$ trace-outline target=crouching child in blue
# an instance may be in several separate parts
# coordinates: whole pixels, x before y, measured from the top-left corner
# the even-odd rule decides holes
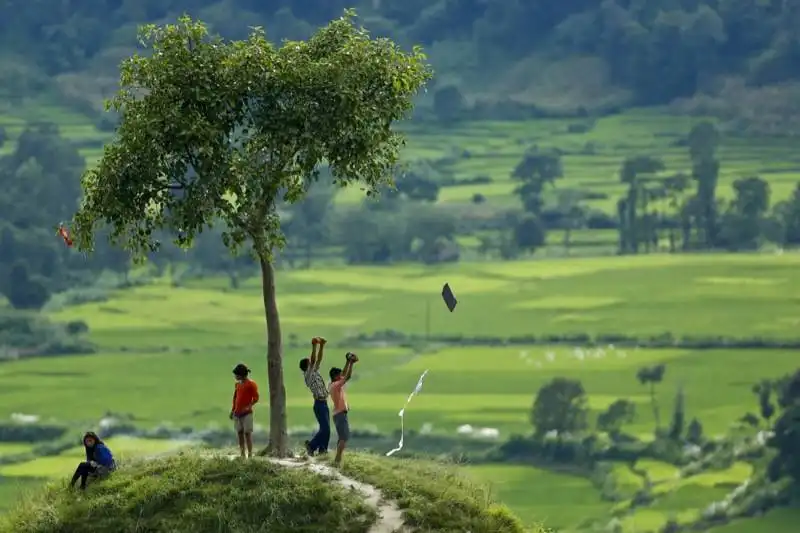
[[[106,476],[116,469],[115,461],[111,451],[100,439],[94,432],[88,432],[84,435],[83,442],[86,454],[86,461],[79,464],[71,481],[70,486],[74,486],[78,479],[81,481],[80,488],[85,489],[89,477],[102,477]]]

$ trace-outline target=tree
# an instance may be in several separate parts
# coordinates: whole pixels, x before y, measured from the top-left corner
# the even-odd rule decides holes
[[[585,223],[587,216],[587,211],[580,203],[583,197],[578,190],[566,190],[560,192],[558,196],[558,210],[562,217],[564,228],[564,233],[563,242],[566,253],[569,254],[571,247],[571,235],[573,230],[578,229]]]
[[[776,408],[772,401],[773,392],[775,388],[775,384],[769,380],[763,380],[753,387],[753,392],[757,397],[759,405],[759,412],[761,417],[768,426],[776,411]]]
[[[12,266],[8,275],[7,279],[3,280],[3,293],[15,309],[28,310],[40,310],[48,300],[50,296],[48,289],[42,281],[31,276],[25,263],[19,261]]]
[[[690,178],[687,174],[679,173],[663,179],[663,185],[665,194],[668,199],[670,207],[674,218],[681,219],[684,212],[683,208],[684,204],[683,194],[689,187]],[[676,230],[680,227],[680,223],[671,222],[669,225],[669,241],[670,253],[675,253],[677,249],[678,238]]]
[[[701,445],[704,439],[703,434],[703,427],[697,418],[693,418],[689,424],[687,428],[686,439],[689,443],[697,445]]]
[[[676,392],[672,419],[671,420],[669,432],[669,438],[675,441],[679,441],[683,436],[685,425],[686,416],[685,409],[685,394],[682,386],[679,386]]]
[[[776,450],[777,454],[769,468],[770,473],[773,480],[784,473],[793,477],[796,483],[800,485],[800,369],[791,376],[787,377],[779,387],[780,392],[779,401],[781,412],[773,428],[774,435],[769,442],[769,446]]]
[[[539,389],[531,411],[531,421],[535,429],[535,436],[540,437],[551,431],[556,431],[560,434],[565,433],[574,433],[582,431],[588,427],[587,420],[588,414],[587,397],[583,386],[580,381],[564,378],[555,378]]]
[[[336,192],[335,188],[326,183],[320,183],[312,186],[303,200],[289,205],[290,219],[289,223],[284,226],[288,244],[299,243],[305,254],[305,268],[311,268],[312,258],[314,247],[322,244],[329,235],[328,228],[326,221],[330,213],[330,209]]]
[[[563,170],[560,151],[554,150],[541,150],[535,146],[522,157],[510,176],[521,184],[513,191],[519,196],[527,213],[540,217],[544,203],[542,195],[546,186],[551,185],[558,179],[563,178]]]
[[[770,188],[768,183],[759,177],[750,177],[735,180],[733,186],[735,195],[722,219],[720,231],[721,244],[732,251],[757,249],[760,245],[765,225],[765,216],[769,208],[770,200]]]
[[[660,364],[650,367],[644,367],[638,370],[636,376],[638,381],[643,385],[648,385],[651,399],[651,404],[655,422],[656,432],[660,427],[660,415],[659,406],[655,394],[655,385],[662,382],[665,374],[665,364]]]
[[[716,151],[720,141],[719,132],[711,122],[704,121],[699,123],[692,128],[688,136],[688,143],[692,167],[692,178],[697,184],[696,194],[698,211],[697,216],[699,224],[698,230],[702,236],[699,240],[708,250],[716,245],[718,232],[716,194],[720,165],[716,157]]]
[[[522,250],[526,250],[532,253],[533,251],[545,244],[546,234],[545,229],[539,217],[532,215],[525,215],[514,225],[514,240],[518,248]]]
[[[637,156],[625,159],[620,170],[619,178],[622,183],[628,186],[626,196],[619,201],[617,206],[619,221],[619,252],[623,254],[631,253],[638,254],[641,243],[650,243],[655,229],[651,223],[652,219],[648,215],[647,210],[652,192],[648,187],[648,182],[657,180],[653,175],[664,170],[665,166],[662,160],[649,156]]]
[[[278,49],[268,42],[262,30],[255,27],[245,41],[233,42],[210,36],[205,25],[184,15],[175,25],[143,27],[139,37],[150,53],[126,59],[121,66],[120,91],[107,105],[122,117],[115,139],[105,147],[103,159],[83,176],[84,199],[72,223],[78,248],[91,251],[96,227],[104,223],[110,226],[112,242],[125,246],[138,260],[159,247],[154,232],[165,227],[177,234],[176,242],[188,247],[198,234],[219,220],[228,227],[222,242],[234,252],[247,245],[260,265],[267,335],[267,365],[270,411],[269,452],[282,456],[288,453],[285,388],[283,378],[281,329],[276,294],[273,252],[284,244],[277,207],[282,200],[291,203],[301,200],[319,176],[318,167],[324,160],[329,166],[333,183],[342,186],[359,182],[371,195],[390,182],[404,139],[392,129],[392,123],[405,117],[413,107],[412,98],[432,75],[420,50],[403,54],[391,40],[374,39],[353,24],[353,11],[321,29],[306,42],[287,42]]]
[[[635,416],[635,404],[629,400],[619,399],[614,402],[602,413],[598,416],[597,423],[597,429],[605,432],[615,439],[619,436],[624,425],[633,421]]]
[[[800,245],[800,183],[798,183],[791,197],[788,201],[781,202],[775,205],[773,209],[773,218],[777,226],[777,239],[780,245],[788,247]]]
[[[446,85],[435,89],[433,96],[433,110],[437,117],[441,122],[448,123],[456,122],[464,117],[464,113],[467,108],[467,102],[460,90],[454,85]]]

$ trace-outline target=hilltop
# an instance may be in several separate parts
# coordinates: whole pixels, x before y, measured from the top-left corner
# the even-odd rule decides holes
[[[473,533],[524,533],[520,522],[502,506],[491,503],[486,491],[442,465],[405,460],[390,460],[355,454],[349,456],[342,476],[323,464],[282,461],[278,463],[258,458],[246,461],[223,455],[210,455],[200,452],[184,452],[179,454],[124,465],[109,479],[90,486],[85,495],[70,491],[63,483],[53,484],[21,501],[17,507],[0,519],[0,532],[56,532],[161,531],[202,533],[212,531],[318,533],[389,533],[402,525],[408,531],[469,531]],[[402,518],[390,513],[400,507],[405,524],[395,523]],[[370,499],[363,491],[375,492]]]

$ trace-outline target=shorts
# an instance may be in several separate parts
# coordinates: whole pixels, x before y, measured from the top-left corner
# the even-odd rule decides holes
[[[237,433],[253,433],[254,427],[253,417],[253,413],[249,413],[238,417],[240,416],[234,416],[234,428]]]
[[[348,416],[348,411],[343,411],[333,415],[333,421],[337,434],[339,441],[348,441],[350,437],[350,430]]]

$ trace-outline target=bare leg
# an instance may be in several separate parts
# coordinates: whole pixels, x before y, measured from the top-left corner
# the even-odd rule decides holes
[[[334,461],[334,465],[338,467],[341,463],[342,456],[346,446],[346,441],[340,439],[337,444],[337,448],[336,455]]]
[[[243,432],[238,432],[238,441],[240,449],[241,457],[244,458],[245,456],[245,433]]]
[[[246,444],[247,452],[248,457],[252,458],[253,454],[253,450],[252,433],[245,433],[244,436]]]

